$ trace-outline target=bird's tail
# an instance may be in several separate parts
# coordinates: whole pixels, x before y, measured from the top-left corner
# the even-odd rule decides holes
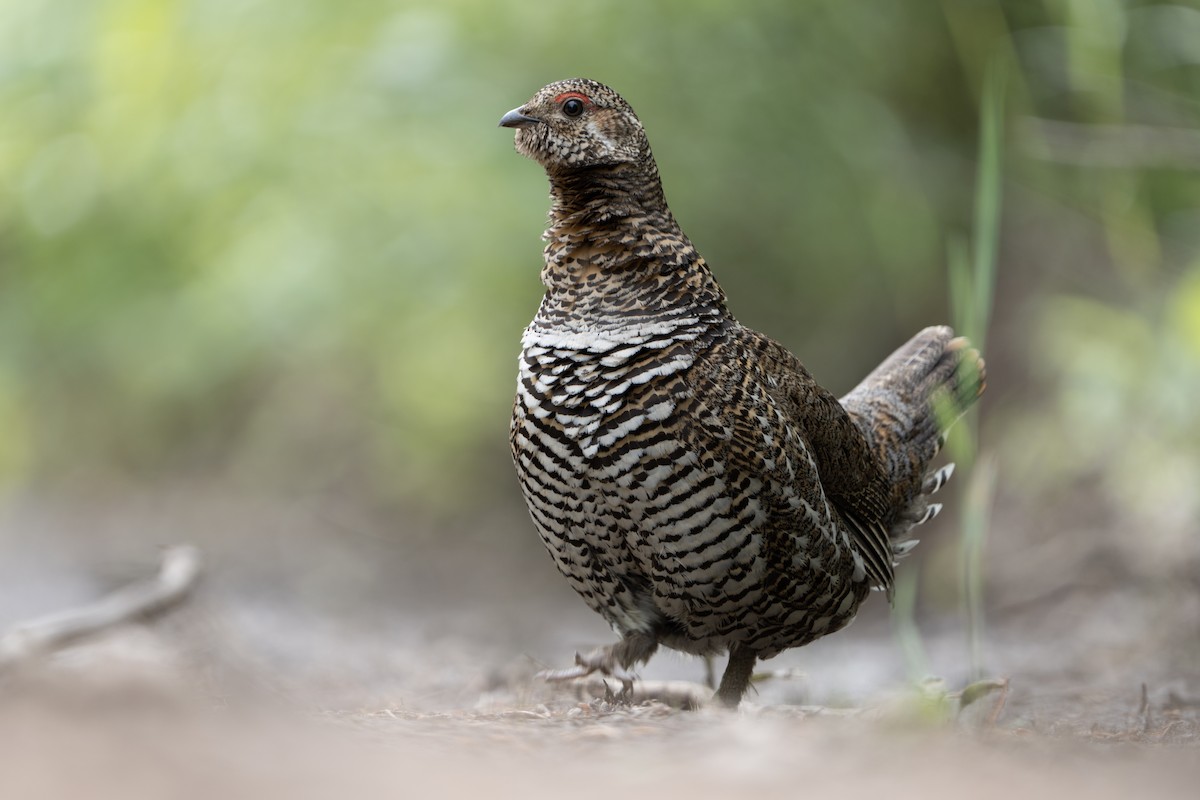
[[[864,435],[893,485],[889,534],[896,557],[906,554],[917,543],[907,539],[912,527],[934,518],[942,506],[929,498],[946,483],[953,471],[953,463],[934,470],[929,466],[944,443],[946,430],[975,402],[985,389],[985,364],[980,354],[964,337],[956,337],[949,326],[926,327],[886,359],[841,401]]]

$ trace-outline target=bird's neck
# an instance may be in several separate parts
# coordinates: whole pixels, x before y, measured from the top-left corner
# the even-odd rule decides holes
[[[550,175],[552,205],[542,279],[548,290],[548,297],[576,300],[582,295],[591,295],[601,307],[607,298],[646,307],[700,305],[724,311],[724,295],[707,265],[674,218],[668,207],[655,164],[651,161],[645,164],[624,164]]]
[[[627,163],[549,173],[552,203],[551,215],[552,223],[579,224],[591,226],[619,223],[630,218],[648,217],[663,218],[678,227],[671,216],[655,163],[651,160],[645,163]]]

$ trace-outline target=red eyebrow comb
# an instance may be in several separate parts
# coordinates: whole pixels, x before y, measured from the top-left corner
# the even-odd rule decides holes
[[[563,102],[568,99],[573,98],[581,100],[586,104],[591,104],[592,102],[588,96],[579,92],[573,91],[570,91],[559,94],[554,98],[554,102],[559,103]]]

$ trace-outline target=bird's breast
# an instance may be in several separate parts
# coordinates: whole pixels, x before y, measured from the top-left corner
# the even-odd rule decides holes
[[[543,327],[535,323],[525,333],[519,365],[517,395],[518,404],[539,429],[552,431],[551,444],[588,462],[647,427],[660,426],[671,418],[683,387],[680,378],[695,363],[695,354],[689,346],[696,336],[657,324],[602,330]]]

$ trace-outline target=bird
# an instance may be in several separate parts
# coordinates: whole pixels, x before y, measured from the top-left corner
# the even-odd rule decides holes
[[[949,426],[984,392],[985,366],[979,351],[945,325],[919,331],[840,400],[825,389],[784,345],[739,323],[729,312],[723,288],[670,211],[646,133],[632,107],[613,88],[580,77],[549,84],[500,118],[499,126],[514,129],[515,150],[540,164],[549,179],[551,206],[540,278],[546,289],[534,318],[522,335],[510,438],[512,459],[531,520],[558,569],[590,608],[602,615],[619,637],[615,643],[575,657],[575,666],[541,673],[560,682],[598,673],[621,681],[623,697],[631,695],[635,669],[662,647],[700,656],[729,655],[714,701],[736,709],[747,692],[756,663],[846,627],[872,589],[892,597],[896,562],[916,545],[909,532],[942,508],[930,499],[950,476],[954,465],[931,468]]]

